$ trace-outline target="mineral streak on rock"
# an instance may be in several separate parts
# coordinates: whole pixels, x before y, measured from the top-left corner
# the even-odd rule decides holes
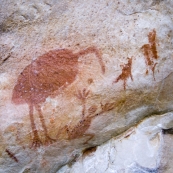
[[[13,90],[12,101],[16,104],[20,104],[27,103],[29,106],[29,112],[31,124],[33,135],[33,140],[32,147],[41,147],[42,143],[39,137],[35,122],[34,121],[34,107],[39,114],[39,117],[44,131],[45,137],[45,143],[50,144],[56,140],[50,138],[48,134],[47,128],[45,122],[44,117],[41,110],[41,103],[45,102],[46,98],[50,96],[56,96],[55,92],[68,86],[73,83],[78,73],[78,58],[84,55],[94,53],[98,59],[101,66],[102,73],[106,72],[105,71],[105,67],[101,55],[100,51],[95,47],[88,47],[87,49],[79,51],[78,53],[73,53],[73,51],[66,49],[56,50],[52,50],[46,53],[39,57],[35,60],[23,70],[19,76],[16,84]]]
[[[59,173],[102,173],[125,173],[137,173],[156,172],[159,166],[159,173],[172,173],[173,143],[172,127],[173,119],[173,69],[172,46],[173,34],[172,29],[173,9],[173,0],[147,0],[92,1],[94,0],[83,1],[53,0],[35,1],[2,0],[0,8],[0,100],[0,173],[31,173],[35,172],[42,173],[54,172]],[[7,149],[18,159],[18,163],[5,151]],[[131,70],[128,66],[128,57],[132,59]],[[33,147],[42,147],[35,149],[30,147],[31,143]],[[166,111],[168,115],[163,115]],[[98,146],[96,150],[93,146]],[[62,50],[53,50],[58,48]],[[155,82],[153,77],[155,73]],[[89,47],[93,45],[97,47]],[[47,146],[44,144],[52,144]]]
[[[114,82],[115,83],[116,83],[120,80],[123,80],[124,82],[123,87],[124,85],[124,91],[126,88],[126,83],[128,78],[130,77],[133,82],[132,72],[131,74],[132,62],[132,58],[128,58],[128,63],[122,66],[122,72],[117,78]]]
[[[155,62],[154,61],[158,59],[156,44],[156,31],[154,28],[150,33],[149,31],[148,37],[148,41],[149,43],[142,46],[143,53],[145,57],[145,61],[147,66],[151,69],[153,74],[153,78],[155,79],[154,73],[156,65],[158,64]],[[148,68],[146,71],[146,74],[148,74]]]

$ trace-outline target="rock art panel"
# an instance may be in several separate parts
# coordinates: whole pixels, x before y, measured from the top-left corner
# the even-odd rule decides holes
[[[39,57],[35,60],[22,71],[18,78],[17,83],[14,88],[12,98],[13,103],[17,104],[21,104],[26,103],[29,107],[29,113],[31,124],[33,134],[33,138],[32,147],[39,147],[43,144],[39,137],[38,133],[34,119],[34,108],[38,112],[41,123],[44,131],[45,138],[44,144],[49,144],[56,141],[50,137],[48,133],[43,114],[41,108],[41,104],[44,103],[47,97],[53,97],[57,94],[56,92],[64,89],[72,83],[73,83],[78,73],[78,61],[79,57],[88,54],[94,53],[98,59],[98,61],[100,64],[102,73],[106,72],[104,64],[102,60],[101,53],[96,47],[89,47],[88,49],[82,50],[77,53],[73,53],[73,51],[67,49],[53,50],[46,53]],[[83,94],[79,92],[78,97],[84,102],[85,98],[89,93],[83,90]]]
[[[125,172],[153,172],[170,170],[164,173],[172,173],[172,125],[160,127],[161,122],[151,123],[159,117],[164,117],[160,114],[173,111],[173,77],[172,40],[173,36],[172,27],[173,14],[172,9],[173,1],[143,1],[136,0],[132,2],[128,0],[110,1],[101,1],[97,3],[91,0],[85,1],[73,1],[61,0],[56,2],[51,0],[42,1],[36,0],[32,1],[2,0],[0,8],[1,13],[0,20],[0,129],[0,172],[7,173],[12,172],[29,173],[38,172],[45,173],[49,172],[56,173],[63,173],[62,168],[66,167],[70,172],[96,172],[100,173]],[[147,121],[151,115],[155,115],[150,124],[143,124],[142,129],[138,128],[145,117]],[[163,158],[160,158],[158,152],[164,139]],[[128,133],[122,134],[129,129]]]

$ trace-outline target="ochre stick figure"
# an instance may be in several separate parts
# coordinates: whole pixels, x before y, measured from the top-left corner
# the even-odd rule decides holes
[[[117,78],[114,82],[115,83],[116,83],[120,80],[123,80],[124,82],[123,87],[124,85],[124,91],[126,88],[126,83],[128,78],[130,77],[133,82],[132,72],[131,74],[132,60],[132,58],[128,58],[128,63],[120,67],[122,67],[122,72]]]

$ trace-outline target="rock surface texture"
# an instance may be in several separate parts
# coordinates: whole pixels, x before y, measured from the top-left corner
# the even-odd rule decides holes
[[[173,145],[172,147],[173,137],[173,127],[170,131],[170,126],[172,126],[173,118],[173,113],[169,112],[160,116],[155,115],[145,120],[137,126],[129,129],[129,130],[117,137],[110,140],[104,144],[100,146],[96,147],[92,147],[84,151],[82,156],[78,158],[77,162],[72,165],[67,165],[61,168],[57,173],[66,173],[71,172],[76,173],[81,172],[90,173],[94,172],[105,173],[103,172],[110,173],[114,172],[121,173],[160,173],[167,172],[171,173],[172,171]]]
[[[0,107],[0,173],[80,173],[173,173],[172,163],[173,157],[173,45],[173,0],[120,0],[116,1],[112,0],[99,1],[87,0],[35,0],[31,1],[23,0],[0,0]]]

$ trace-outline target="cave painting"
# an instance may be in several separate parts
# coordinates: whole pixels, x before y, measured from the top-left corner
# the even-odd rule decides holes
[[[99,115],[97,114],[93,114],[96,112],[97,108],[98,107],[94,105],[89,108],[87,112],[86,109],[86,100],[90,92],[90,90],[88,90],[85,88],[81,90],[78,90],[78,93],[76,95],[77,98],[82,101],[82,107],[83,105],[82,113],[82,117],[80,121],[74,126],[70,126],[66,125],[61,128],[60,129],[57,135],[57,139],[59,135],[64,130],[67,135],[68,140],[70,140],[82,137],[89,137],[85,143],[83,144],[87,144],[88,141],[94,137],[94,134],[89,134],[85,133],[90,126],[92,119]],[[86,114],[89,113],[89,114],[87,117]]]
[[[150,68],[151,72],[152,70],[154,80],[155,80],[155,76],[154,74],[155,68],[157,64],[155,61],[158,59],[157,51],[156,42],[156,31],[154,28],[150,33],[149,31],[148,38],[148,42],[149,42],[148,44],[144,44],[141,48],[145,57],[145,60],[146,64],[149,69],[147,69],[146,72],[147,75]]]
[[[62,128],[65,129],[66,132],[68,136],[68,140],[70,140],[82,137],[90,137],[83,143],[86,144],[87,144],[89,140],[91,140],[94,136],[94,134],[85,133],[88,129],[90,126],[92,119],[93,119],[100,114],[95,114],[95,115],[84,117],[73,127],[66,125]]]
[[[41,104],[45,101],[47,97],[57,95],[57,91],[63,90],[65,88],[75,81],[75,79],[78,73],[78,61],[79,57],[85,55],[94,53],[98,59],[99,65],[100,63],[102,73],[106,72],[104,64],[102,60],[101,53],[96,47],[89,47],[84,50],[82,50],[74,54],[73,51],[66,49],[52,50],[40,56],[35,60],[33,60],[31,64],[25,67],[23,71],[18,77],[17,83],[14,88],[12,98],[13,103],[18,104],[22,104],[26,103],[29,107],[29,114],[30,118],[33,137],[32,140],[32,147],[39,147],[43,144],[39,137],[38,133],[34,119],[34,108],[38,112],[41,123],[44,131],[45,139],[44,144],[50,144],[56,140],[49,136],[45,122],[45,120],[41,108]],[[84,91],[83,95],[79,94],[79,97],[82,97],[88,94]]]
[[[94,134],[88,133],[86,132],[89,128],[93,119],[105,112],[109,111],[115,108],[115,104],[114,102],[112,103],[108,103],[102,104],[101,102],[101,109],[98,113],[97,110],[98,109],[96,105],[92,105],[87,111],[86,110],[84,115],[82,114],[82,119],[74,126],[72,126],[66,125],[61,128],[57,134],[57,139],[59,136],[59,134],[65,131],[68,137],[66,138],[69,140],[75,139],[83,137],[87,137],[87,140],[82,144],[87,144],[89,140],[90,140],[96,135]],[[89,114],[87,115],[85,115],[85,114]],[[83,113],[83,111],[81,112]]]
[[[89,92],[90,93],[89,89],[88,92],[85,88],[81,91],[79,90],[77,94],[76,93],[77,98],[81,100],[82,102],[83,107],[82,112],[82,116],[83,118],[85,114],[86,104],[86,100],[88,96]]]
[[[89,54],[95,54],[101,67],[101,72],[104,73],[105,71],[105,66],[102,59],[101,52],[95,47],[89,47],[76,53],[71,50],[67,49],[52,50],[40,56],[35,60],[32,61],[30,65],[26,66],[23,71],[18,77],[17,83],[14,88],[12,98],[13,103],[18,104],[22,104],[26,103],[29,107],[29,115],[31,123],[32,133],[32,147],[39,147],[44,143],[40,140],[34,119],[34,110],[38,112],[42,127],[43,127],[45,137],[44,144],[50,144],[56,140],[51,138],[48,133],[43,114],[41,108],[41,104],[44,103],[47,97],[52,97],[57,95],[64,89],[74,82],[78,73],[78,61],[79,57]],[[94,106],[90,108],[89,112],[89,116],[85,116],[86,108],[86,100],[90,92],[84,88],[82,91],[78,91],[76,95],[78,99],[80,99],[82,103],[83,108],[82,113],[82,119],[75,127],[71,127],[65,126],[69,139],[73,139],[80,136],[84,134],[89,127],[93,118],[94,118],[99,114],[94,114],[90,112],[95,112],[97,108]],[[156,44],[156,32],[154,28],[148,35],[148,44],[143,45],[141,48],[143,51],[147,67],[153,72],[153,78],[155,79],[154,75],[155,67],[157,64],[156,60],[158,59]],[[128,62],[121,66],[122,70],[121,74],[112,82],[116,83],[122,80],[123,84],[124,90],[126,90],[127,81],[129,77],[133,82],[133,78],[131,70],[132,68],[132,61],[133,57],[127,58]],[[114,103],[109,105],[104,105],[103,109],[108,109],[108,111],[114,107]],[[92,79],[88,79],[88,83],[92,83]],[[93,137],[93,134],[89,134],[90,137],[89,140]],[[105,110],[99,113],[101,114],[107,110]],[[146,72],[148,75],[148,68]]]
[[[131,74],[132,62],[132,57],[130,58],[126,58],[128,59],[128,63],[121,66],[122,68],[122,72],[116,79],[113,83],[117,83],[119,80],[123,80],[124,91],[126,88],[126,83],[128,78],[132,78],[131,79],[133,82],[132,72]]]

